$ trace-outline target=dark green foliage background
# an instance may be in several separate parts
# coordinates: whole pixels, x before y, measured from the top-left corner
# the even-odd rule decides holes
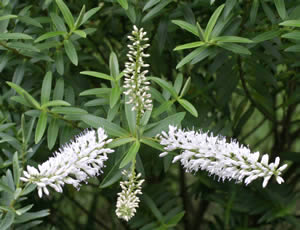
[[[216,1],[212,4],[207,0],[145,0],[120,0],[116,1],[74,0],[64,0],[76,21],[84,4],[87,11],[99,7],[97,11],[79,28],[86,37],[71,33],[39,41],[35,39],[48,32],[70,30],[55,0],[22,1],[11,0],[0,0],[0,174],[2,178],[0,185],[0,230],[8,213],[30,204],[35,204],[30,211],[39,220],[19,222],[13,218],[8,229],[143,229],[230,230],[281,229],[300,229],[299,215],[300,119],[300,79],[299,74],[300,42],[300,0],[239,0]],[[83,71],[96,71],[115,77],[114,71],[123,71],[126,59],[128,36],[134,24],[148,32],[150,46],[147,51],[152,55],[146,60],[150,65],[150,75],[166,80],[174,87],[177,95],[189,78],[191,82],[184,96],[197,110],[197,117],[191,106],[186,107],[153,80],[151,93],[154,100],[154,109],[149,123],[158,122],[171,115],[177,117],[166,123],[181,123],[182,127],[200,129],[233,138],[250,147],[254,151],[270,154],[271,161],[277,156],[290,165],[283,175],[285,183],[281,185],[272,180],[266,188],[262,189],[262,181],[256,181],[248,186],[231,182],[218,182],[218,178],[210,177],[204,172],[186,174],[179,164],[170,165],[170,158],[159,159],[159,150],[142,144],[137,157],[137,168],[146,179],[140,206],[135,217],[128,224],[115,217],[115,205],[119,188],[120,171],[118,167],[122,156],[128,151],[130,144],[121,145],[111,156],[102,175],[82,185],[80,191],[65,185],[63,194],[51,192],[50,196],[39,199],[35,191],[15,202],[5,185],[12,177],[13,165],[24,169],[27,164],[35,166],[49,158],[51,153],[86,128],[103,126],[100,117],[129,130],[123,106],[124,96],[116,94],[116,106],[111,106],[111,88],[117,87],[108,81],[79,74]],[[209,39],[204,42],[205,51],[198,53],[185,64],[176,69],[183,58],[199,47],[173,51],[176,46],[200,41],[201,37],[197,23],[205,29],[212,15],[224,2],[225,6],[218,18]],[[44,110],[31,105],[32,101],[22,90],[20,95],[11,88],[21,87],[40,103],[41,94],[45,96],[42,86],[47,76],[50,100],[59,99],[67,102],[72,106],[66,107],[57,106]],[[226,44],[213,39],[221,36],[237,36],[252,40],[241,44],[241,38]],[[33,37],[28,40],[2,38],[7,33],[22,33]],[[99,92],[85,96],[82,92],[94,88],[109,88],[105,93]],[[76,53],[68,54],[64,40],[70,41],[76,49]],[[4,15],[17,15],[9,20],[1,20]],[[16,180],[11,179],[11,190],[15,189]],[[50,216],[46,211],[38,212],[49,208]],[[156,128],[159,132],[163,127]]]

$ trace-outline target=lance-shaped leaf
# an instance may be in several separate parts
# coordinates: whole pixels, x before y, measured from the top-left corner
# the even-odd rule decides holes
[[[172,24],[173,23],[177,25],[183,29],[195,35],[195,36],[199,37],[197,27],[187,22],[180,20],[172,20]]]
[[[36,144],[41,140],[46,129],[47,123],[47,113],[46,111],[42,111],[39,117],[39,118],[36,129],[35,134],[35,142]]]
[[[211,33],[221,13],[225,5],[226,4],[223,4],[219,6],[215,11],[211,17],[207,25],[204,33],[204,37],[205,41],[208,41],[210,38]]]
[[[62,13],[66,23],[67,23],[71,31],[74,27],[74,19],[69,9],[65,3],[61,0],[56,0],[56,2],[61,12]]]
[[[124,167],[130,162],[135,159],[137,153],[140,147],[140,143],[137,139],[131,146],[128,151],[127,153],[120,164],[119,168],[123,168]]]

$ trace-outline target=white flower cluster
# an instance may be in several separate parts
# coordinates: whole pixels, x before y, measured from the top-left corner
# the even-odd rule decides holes
[[[136,175],[131,173],[125,170],[121,173],[128,178],[128,180],[120,182],[120,186],[122,190],[119,194],[118,192],[118,197],[116,207],[117,207],[116,211],[116,215],[120,218],[126,220],[124,221],[128,221],[135,215],[136,211],[136,208],[138,208],[140,200],[137,195],[142,194],[141,190],[141,186],[144,181],[144,179],[139,179],[141,176],[141,174]]]
[[[49,192],[47,186],[51,187],[58,192],[62,192],[64,184],[72,184],[74,187],[79,188],[80,182],[85,181],[89,178],[99,174],[104,166],[104,162],[109,158],[106,155],[115,151],[104,146],[113,140],[107,139],[108,137],[102,128],[98,128],[97,132],[93,130],[88,130],[76,137],[74,141],[64,146],[44,163],[38,166],[38,169],[31,166],[27,166],[27,171],[24,171],[24,177],[20,177],[22,181],[29,182],[37,185],[39,198],[44,194],[49,195]]]
[[[170,125],[168,133],[164,132],[159,136],[161,145],[166,146],[163,148],[167,151],[160,154],[161,157],[166,156],[169,152],[177,149],[182,150],[180,154],[174,157],[173,162],[180,161],[187,172],[198,171],[199,169],[208,171],[210,175],[214,174],[224,181],[226,179],[230,180],[234,179],[238,182],[243,182],[247,185],[257,178],[264,178],[262,186],[265,188],[270,178],[274,175],[278,183],[281,184],[285,180],[280,176],[282,172],[287,166],[286,164],[278,168],[280,162],[280,158],[276,157],[275,162],[269,164],[269,157],[267,154],[263,155],[259,162],[259,152],[252,153],[248,147],[244,146],[233,140],[227,144],[225,137],[215,136],[208,133],[205,133],[193,131],[186,131]]]
[[[151,94],[148,93],[149,87],[150,82],[147,80],[145,75],[148,73],[148,70],[142,70],[143,67],[149,67],[149,64],[145,64],[143,60],[144,57],[148,57],[151,55],[143,53],[143,50],[147,48],[150,45],[144,43],[149,39],[145,37],[146,33],[147,32],[143,32],[143,28],[139,29],[135,25],[132,32],[132,36],[127,36],[133,43],[128,45],[129,53],[127,54],[129,61],[125,63],[126,70],[124,70],[125,74],[124,87],[127,90],[123,93],[129,96],[129,100],[125,103],[133,105],[132,110],[136,110],[141,112],[143,114],[147,110],[151,110],[152,106]]]

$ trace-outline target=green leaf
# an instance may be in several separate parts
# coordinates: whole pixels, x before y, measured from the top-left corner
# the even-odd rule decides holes
[[[13,194],[14,192],[9,186],[0,179],[0,191],[4,191],[10,194]]]
[[[183,58],[177,65],[176,68],[177,69],[181,67],[189,62],[198,55],[206,49],[208,47],[200,47],[196,49]]]
[[[129,104],[125,103],[125,114],[127,122],[128,123],[129,129],[132,135],[135,135],[136,129],[136,115],[137,115],[135,110],[132,110],[132,104]],[[125,96],[125,101],[126,103],[129,99],[129,98],[126,94]]]
[[[193,115],[193,116],[198,117],[198,113],[194,106],[188,101],[184,99],[178,99],[178,101],[187,111]]]
[[[50,101],[44,104],[43,104],[41,108],[45,108],[55,106],[70,106],[71,104],[65,101],[61,100],[52,100],[54,101]]]
[[[285,21],[279,24],[279,25],[284,26],[299,27],[300,27],[300,20],[289,20]]]
[[[169,226],[167,227],[174,227],[178,224],[185,214],[185,211],[183,211],[179,213],[174,216],[169,220],[165,223]]]
[[[95,116],[90,114],[86,114],[86,115],[81,116],[81,120],[92,127],[95,128],[103,127],[108,134],[114,136],[120,137],[125,136],[129,136],[130,134],[126,130],[115,124],[103,118]]]
[[[16,214],[19,215],[21,215],[25,213],[30,210],[33,206],[33,204],[29,204],[31,205],[28,205],[22,208],[16,210]]]
[[[154,109],[153,116],[155,118],[161,114],[162,113],[168,111],[170,107],[174,104],[174,100],[170,101],[166,101],[163,103],[159,105],[159,107]]]
[[[265,32],[262,33],[253,38],[252,41],[253,41],[257,43],[264,41],[273,39],[274,38],[279,36],[280,34],[280,30],[276,29],[274,30],[273,30]]]
[[[0,33],[0,40],[18,39],[30,40],[33,39],[32,37],[26,34],[22,33]]]
[[[39,50],[36,46],[33,46],[32,44],[20,42],[10,42],[6,44],[6,46],[14,49],[17,49],[25,51],[38,52],[40,52],[40,48]]]
[[[92,89],[86,90],[82,92],[79,94],[80,96],[95,95],[104,95],[109,94],[111,93],[111,89],[109,88],[96,88]]]
[[[114,106],[118,101],[120,98],[121,93],[120,89],[118,85],[115,85],[112,89],[110,96],[110,108],[114,107]]]
[[[0,21],[5,20],[7,20],[12,18],[16,18],[19,16],[15,15],[4,15],[6,16],[1,16],[0,19]]]
[[[226,0],[224,12],[224,18],[228,18],[227,17],[231,11],[234,7],[237,2],[237,0]]]
[[[74,25],[74,20],[72,15],[69,9],[65,3],[61,0],[56,0],[56,2],[65,20],[65,21],[68,25],[71,31],[72,29],[73,31]]]
[[[211,33],[221,13],[225,5],[223,4],[219,6],[215,11],[209,20],[208,24],[207,25],[204,33],[204,37],[205,41],[209,41]]]
[[[235,36],[218,36],[220,37],[216,37],[211,40],[214,41],[226,43],[228,42],[231,43],[252,43],[253,41],[249,39],[241,37]]]
[[[294,32],[287,33],[282,35],[281,37],[290,39],[299,40],[300,40],[300,31],[292,31]]]
[[[144,11],[152,7],[161,1],[159,0],[149,0],[145,5],[143,9],[143,11]]]
[[[64,82],[63,78],[59,78],[56,82],[56,83],[53,94],[53,100],[61,100],[63,99],[64,91]]]
[[[130,162],[135,159],[136,155],[139,150],[140,146],[140,143],[137,139],[131,146],[128,151],[127,153],[120,164],[119,168],[123,168],[124,167]]]
[[[77,28],[81,25],[85,12],[85,6],[84,4],[77,19],[75,23],[75,28]],[[75,30],[74,32],[76,32]]]
[[[55,65],[57,72],[61,75],[65,74],[64,73],[64,61],[63,54],[61,50],[57,51],[56,50],[55,57]]]
[[[84,24],[89,18],[90,18],[102,8],[98,7],[95,7],[97,8],[94,8],[90,10],[85,13],[82,21],[80,25]]]
[[[191,77],[189,77],[186,82],[183,88],[182,89],[181,94],[180,92],[180,97],[183,97],[186,93],[188,90],[190,86],[191,81]]]
[[[12,211],[8,212],[7,212],[4,217],[1,221],[0,226],[0,230],[6,230],[10,228],[14,221],[15,217],[15,216],[14,212],[10,212]]]
[[[153,148],[161,151],[165,151],[162,145],[161,145],[157,142],[152,139],[145,137],[144,136],[141,140],[141,142]]]
[[[198,33],[198,35],[201,41],[204,41],[204,32],[202,28],[198,22],[197,21],[196,26]]]
[[[160,223],[164,223],[164,219],[162,214],[158,208],[153,200],[145,193],[143,195],[143,199],[147,206],[151,211],[156,218]]]
[[[117,0],[118,2],[121,6],[123,8],[126,10],[128,9],[128,4],[127,0]]]
[[[24,23],[30,25],[37,26],[35,27],[43,28],[43,26],[35,19],[31,18],[27,16],[18,16],[18,19]]]
[[[164,8],[170,3],[173,1],[171,0],[165,0],[163,1],[162,1],[154,7],[143,17],[142,22],[143,23],[144,23],[149,20],[156,16],[160,13],[161,13]]]
[[[112,140],[107,146],[109,147],[107,148],[115,148],[134,141],[137,140],[133,137],[120,137],[122,138],[117,138]]]
[[[204,45],[206,45],[206,43],[201,41],[197,41],[197,42],[188,43],[181,45],[177,46],[174,50],[175,51],[180,50],[193,48],[198,47]]]
[[[256,19],[259,6],[259,0],[253,0],[252,7],[251,5],[250,18],[250,23],[253,25],[255,23]]]
[[[54,118],[52,119],[51,120],[48,128],[47,137],[48,148],[51,149],[52,149],[55,144],[58,134],[59,128],[59,124],[57,119]]]
[[[217,50],[211,47],[208,47],[208,48],[204,50],[195,57],[193,59],[191,62],[192,66],[193,65],[203,60],[207,57],[215,53],[216,51]]]
[[[98,78],[107,80],[114,81],[114,80],[115,79],[110,76],[106,74],[93,71],[83,71],[79,73],[81,74],[91,76]]]
[[[56,31],[54,32],[48,32],[44,34],[39,37],[34,41],[35,43],[40,42],[47,39],[62,35],[63,36],[67,34],[67,32],[63,31]]]
[[[181,122],[185,116],[185,112],[181,112],[170,116],[162,120],[161,120],[155,124],[155,126],[150,129],[146,130],[148,131],[144,133],[145,138],[146,137],[151,137],[155,136],[163,131],[167,131],[169,127],[169,125],[180,125]]]
[[[52,82],[52,72],[48,71],[45,76],[42,84],[41,95],[41,103],[42,105],[48,102],[50,98]]]
[[[77,66],[78,64],[78,58],[76,50],[73,44],[70,40],[64,40],[64,47],[67,54],[67,55],[72,63]]]
[[[232,52],[239,54],[243,54],[250,55],[251,53],[248,49],[242,46],[238,45],[234,43],[218,43],[217,45]]]
[[[58,31],[62,31],[66,32],[67,30],[67,29],[64,22],[62,18],[55,13],[50,13],[50,16],[53,23]]]
[[[119,73],[119,66],[117,57],[115,53],[113,52],[111,52],[109,62],[110,72],[111,76],[115,79],[118,77]]]
[[[51,109],[51,112],[55,113],[64,114],[87,114],[88,112],[80,108],[74,107],[55,107]]]
[[[47,123],[47,113],[46,111],[42,111],[39,117],[39,118],[36,129],[35,134],[35,144],[36,144],[41,140],[46,129]]]
[[[85,31],[81,30],[75,30],[74,33],[83,38],[86,38],[87,34],[86,35]]]
[[[183,29],[195,35],[195,36],[199,37],[197,27],[187,22],[180,20],[172,20],[172,24],[173,23],[177,25]]]
[[[14,181],[17,189],[19,187],[20,171],[19,165],[18,152],[15,152],[14,156],[13,157],[13,171]]]
[[[296,45],[294,45],[289,47],[284,50],[284,51],[291,52],[300,52],[300,44]]]
[[[281,19],[285,19],[287,15],[286,16],[286,11],[285,4],[284,0],[274,0],[275,5],[278,13],[281,18]]]
[[[148,77],[148,79],[153,81],[159,85],[161,87],[166,90],[176,99],[178,96],[176,92],[176,91],[171,84],[164,80],[160,78],[154,77]]]

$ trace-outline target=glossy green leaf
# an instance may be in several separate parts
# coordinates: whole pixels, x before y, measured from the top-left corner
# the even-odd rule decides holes
[[[57,51],[55,54],[55,65],[57,72],[61,75],[65,74],[64,73],[64,62],[63,53],[61,51]]]
[[[219,46],[230,51],[235,53],[240,54],[250,55],[252,53],[245,47],[241,46],[234,43],[218,43],[218,47]]]
[[[54,101],[50,101],[42,105],[42,108],[45,108],[55,106],[70,106],[71,104],[65,101],[61,100],[52,100]]]
[[[110,73],[113,78],[116,79],[119,74],[119,65],[117,57],[115,53],[113,52],[111,52],[109,61]]]
[[[56,83],[53,94],[53,100],[61,100],[63,99],[64,91],[64,82],[63,78],[59,78],[56,82]]]
[[[14,221],[15,217],[15,216],[14,212],[10,211],[11,212],[7,212],[3,218],[2,220],[1,218],[0,225],[0,230],[6,230],[10,229],[10,228]]]
[[[85,6],[84,4],[80,12],[78,17],[75,22],[75,28],[78,28],[81,24],[82,23],[85,12]],[[75,30],[74,32],[76,32]]]
[[[250,23],[253,25],[255,23],[257,16],[257,14],[259,6],[259,0],[253,0],[250,12]]]
[[[14,181],[17,188],[19,187],[20,171],[19,165],[18,152],[15,152],[14,156],[13,157],[13,171]]]
[[[189,77],[185,83],[180,94],[180,97],[182,97],[186,94],[189,89],[191,82],[191,77]]]
[[[224,13],[224,18],[228,18],[227,17],[234,7],[236,5],[237,1],[238,0],[226,0],[225,4]]]
[[[196,49],[183,58],[177,65],[176,68],[177,69],[181,67],[189,62],[206,49],[206,47],[200,47]]]
[[[86,35],[85,31],[81,30],[76,30],[75,29],[74,34],[76,34],[81,37],[84,38],[86,38],[87,34]]]
[[[117,1],[121,6],[123,9],[127,10],[128,8],[128,4],[127,0],[117,0]]]
[[[274,0],[275,5],[278,13],[281,18],[281,19],[285,19],[287,15],[285,5],[285,1],[283,0]]]
[[[79,73],[81,74],[91,76],[102,79],[113,81],[114,79],[110,76],[106,74],[93,71],[83,71]]]
[[[300,31],[292,31],[294,32],[287,33],[282,35],[281,37],[290,39],[299,40],[300,40]]]
[[[274,30],[273,30],[265,32],[262,33],[253,38],[252,41],[253,41],[257,43],[264,41],[273,39],[274,38],[279,36],[280,34],[280,30],[276,29]]]
[[[90,10],[85,13],[82,21],[80,25],[84,24],[85,22],[95,14],[102,8],[98,7],[95,7],[97,8],[94,8]]]
[[[38,122],[36,127],[35,136],[35,143],[37,144],[42,138],[46,129],[47,123],[47,113],[46,111],[42,111],[39,117]]]
[[[143,137],[141,140],[141,142],[153,148],[161,151],[165,151],[162,145],[158,144],[160,143],[153,140],[155,139],[146,138],[148,137]]]
[[[241,37],[235,36],[218,36],[220,37],[216,37],[211,40],[214,41],[221,42],[228,43],[226,42],[233,43],[252,43],[253,41],[249,39]]]
[[[48,71],[45,76],[42,84],[41,97],[41,103],[42,105],[48,102],[50,98],[52,82],[52,72]]]
[[[58,136],[59,127],[59,123],[57,119],[53,118],[54,119],[51,119],[48,129],[47,134],[47,138],[48,148],[51,149],[52,149],[55,144],[56,141]]]
[[[95,116],[90,114],[86,114],[86,115],[81,116],[81,120],[92,127],[95,128],[103,127],[108,134],[114,136],[121,137],[128,136],[130,135],[127,130],[126,130],[115,124],[103,118]]]
[[[42,24],[37,21],[39,20],[26,16],[18,16],[18,19],[22,22],[26,24],[35,26],[41,28],[43,28]]]
[[[92,89],[86,90],[80,93],[80,96],[97,95],[107,95],[111,93],[111,89],[109,88],[96,88]]]
[[[112,88],[110,96],[110,106],[111,108],[114,107],[114,106],[118,101],[120,99],[121,91],[118,85],[116,85]]]
[[[108,148],[115,148],[134,141],[137,140],[133,137],[120,137],[122,138],[117,138],[112,140],[108,145]]]
[[[300,20],[289,20],[285,21],[279,24],[279,25],[286,26],[296,27],[300,27]]]
[[[17,18],[19,16],[15,15],[3,15],[5,16],[0,16],[0,21],[6,20],[14,18]]]
[[[66,32],[67,30],[67,29],[64,22],[62,18],[55,13],[50,13],[50,15],[51,19],[55,26],[58,31],[62,31]]]
[[[215,53],[216,51],[217,50],[211,47],[208,47],[208,48],[204,50],[195,57],[192,59],[191,64],[193,65],[203,60],[209,56]]]
[[[187,111],[193,115],[193,116],[198,117],[198,113],[195,107],[188,101],[184,99],[178,99],[178,101]]]
[[[172,24],[173,23],[177,25],[183,29],[193,34],[198,37],[199,37],[197,29],[197,27],[187,22],[180,20],[172,20]]]
[[[131,146],[125,156],[120,164],[119,168],[123,168],[124,167],[129,163],[135,159],[136,155],[139,150],[140,146],[140,143],[137,139]]]
[[[87,114],[88,112],[80,108],[74,107],[55,107],[51,109],[51,112],[55,113],[64,114]]]
[[[144,193],[143,196],[143,200],[156,218],[160,223],[164,223],[164,219],[162,214],[158,208],[153,200],[148,195]]]
[[[181,45],[177,46],[174,50],[174,51],[179,50],[194,48],[199,47],[206,44],[207,43],[205,43],[201,41],[196,41],[198,42],[194,42]]]
[[[226,4],[223,4],[219,6],[215,11],[209,20],[208,24],[207,25],[204,33],[204,37],[205,41],[208,41],[210,38],[211,33],[221,13],[225,5]]]
[[[22,33],[0,33],[0,40],[4,40],[17,39],[29,40],[33,39],[32,37],[26,34]]]
[[[152,7],[161,1],[162,0],[151,0],[147,1],[147,2],[144,7],[143,10],[144,11]]]
[[[64,47],[67,55],[72,63],[77,66],[78,64],[78,58],[76,50],[73,44],[70,40],[64,40]]]
[[[65,21],[68,25],[71,31],[74,27],[74,19],[69,9],[65,3],[64,4],[63,0],[56,0],[56,2],[65,20]]]
[[[294,45],[292,46],[291,46],[285,49],[284,51],[291,52],[300,52],[300,45]]]
[[[142,23],[146,23],[144,22],[148,21],[162,12],[162,11],[166,6],[172,2],[172,0],[166,0],[162,1],[154,7],[143,17],[142,22]]]
[[[174,227],[178,224],[185,214],[185,211],[183,211],[179,213],[174,216],[169,220],[165,223],[169,226],[167,227]]]
[[[127,95],[126,94],[125,99],[125,114],[129,129],[132,135],[135,135],[136,133],[136,116],[137,114],[135,110],[132,110],[133,105],[132,104],[128,104],[126,103],[129,99],[129,96]]]
[[[170,101],[166,101],[163,103],[158,106],[160,107],[155,108],[153,113],[153,117],[156,118],[158,116],[162,113],[168,111],[170,107],[174,104],[174,100]]]
[[[161,87],[166,90],[175,98],[179,97],[178,96],[176,92],[176,91],[171,84],[163,79],[155,77],[148,77],[149,80],[153,81],[159,85]]]

